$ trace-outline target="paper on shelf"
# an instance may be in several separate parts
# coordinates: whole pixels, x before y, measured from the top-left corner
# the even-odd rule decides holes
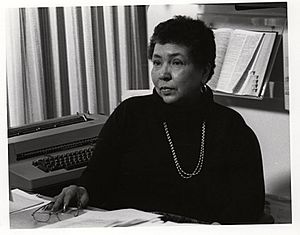
[[[243,30],[234,30],[231,36],[225,56],[221,71],[219,80],[217,86],[217,90],[225,92],[233,93],[235,87],[243,75],[251,61],[260,42],[263,35],[263,33]]]
[[[207,83],[211,89],[218,92],[241,96],[261,97],[264,93],[265,87],[269,77],[274,58],[272,55],[277,36],[277,32],[266,32],[247,30],[223,28],[219,28],[214,30],[216,45],[216,57],[214,73],[211,79]]]

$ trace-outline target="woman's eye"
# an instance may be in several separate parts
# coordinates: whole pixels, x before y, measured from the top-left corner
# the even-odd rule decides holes
[[[160,66],[161,64],[162,63],[158,60],[153,60],[152,62],[154,66]]]
[[[183,61],[177,59],[172,61],[172,65],[176,66],[180,66],[184,65]]]

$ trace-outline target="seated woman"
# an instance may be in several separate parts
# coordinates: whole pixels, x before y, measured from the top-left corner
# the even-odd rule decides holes
[[[231,109],[215,103],[211,89],[205,85],[212,75],[215,67],[215,44],[213,32],[201,21],[182,16],[177,16],[156,26],[149,45],[149,58],[153,63],[151,75],[155,88],[152,95],[129,98],[120,104],[111,115],[101,131],[92,157],[78,184],[66,187],[56,198],[52,210],[68,206],[71,200],[76,199],[84,208],[88,205],[106,209],[135,208],[147,211],[158,211],[180,215],[210,223],[217,222],[224,224],[255,223],[263,213],[264,203],[264,180],[260,147],[256,136],[238,113]]]

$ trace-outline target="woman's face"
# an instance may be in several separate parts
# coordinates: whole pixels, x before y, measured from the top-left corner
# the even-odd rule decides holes
[[[153,54],[152,58],[153,66],[151,73],[153,83],[157,92],[164,102],[169,104],[173,103],[182,104],[191,103],[199,97],[200,91],[202,84],[206,81],[207,77],[203,69],[197,68],[193,64],[189,55],[187,47],[176,44],[171,43],[161,44],[156,43]]]

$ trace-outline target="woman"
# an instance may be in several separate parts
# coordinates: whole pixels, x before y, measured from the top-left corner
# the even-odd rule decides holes
[[[91,160],[79,183],[66,188],[57,196],[53,209],[68,205],[71,199],[75,199],[84,207],[89,205],[107,209],[135,208],[147,211],[158,211],[180,215],[208,222],[216,221],[223,224],[255,223],[262,214],[264,205],[264,181],[260,148],[256,136],[239,114],[231,109],[214,103],[211,89],[205,85],[212,75],[215,64],[215,45],[213,33],[202,21],[181,16],[180,15],[158,25],[155,29],[149,44],[149,58],[153,63],[151,75],[155,88],[152,95],[130,98],[121,103],[112,114],[102,129]]]

